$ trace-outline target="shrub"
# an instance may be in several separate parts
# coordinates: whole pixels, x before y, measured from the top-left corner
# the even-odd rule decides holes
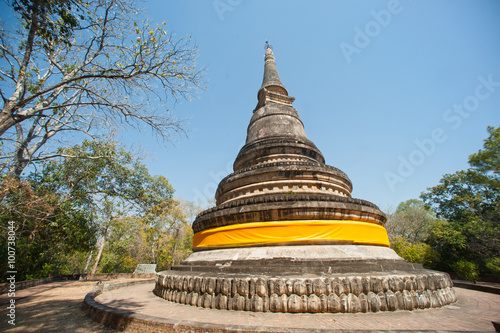
[[[500,257],[495,257],[486,261],[486,268],[494,275],[497,280],[500,280]]]
[[[439,260],[439,255],[437,251],[433,249],[430,245],[421,242],[415,243],[411,243],[406,239],[402,237],[397,237],[393,239],[391,246],[395,251],[396,253],[409,262],[414,263],[419,263],[423,264],[426,268],[430,268],[434,266]]]
[[[479,273],[477,265],[473,262],[465,260],[460,260],[456,262],[450,265],[450,266],[457,275],[461,278],[474,282],[474,283],[478,281]]]

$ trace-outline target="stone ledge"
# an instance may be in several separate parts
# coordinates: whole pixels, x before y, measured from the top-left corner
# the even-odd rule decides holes
[[[210,208],[198,214],[197,219],[202,217],[207,214],[223,209],[232,208],[246,205],[267,203],[282,202],[312,201],[336,202],[353,204],[365,206],[379,210],[378,206],[368,201],[361,199],[331,195],[322,194],[318,193],[319,194],[272,194],[265,196],[251,198],[234,201],[226,204],[222,204],[219,206]],[[380,213],[385,216],[381,211]]]
[[[453,280],[453,282],[454,286],[469,289],[474,290],[491,293],[500,295],[500,287],[495,284],[489,284],[475,283],[467,281],[457,280]]]
[[[332,195],[314,194],[270,194],[264,196],[235,200],[207,210],[199,214],[193,224],[193,232],[199,232],[211,228],[234,224],[250,222],[263,222],[295,220],[352,220],[375,223],[383,225],[386,220],[385,214],[379,210],[376,205],[364,200]]]
[[[51,276],[53,277],[48,277],[39,279],[20,281],[16,281],[15,284],[15,290],[17,291],[36,286],[53,282],[59,279],[59,277]],[[4,294],[8,292],[10,287],[10,283],[3,283],[1,284],[0,285],[0,294]]]
[[[417,264],[409,263],[403,260],[303,260],[273,259],[266,260],[260,259],[258,260],[209,261],[195,261],[183,262],[181,265],[173,267],[173,270],[187,272],[192,272],[222,273],[229,274],[233,273],[242,274],[251,274],[258,275],[263,274],[269,276],[285,276],[301,274],[317,275],[326,274],[362,274],[368,271],[388,272],[397,270],[411,272],[423,269],[422,264]]]
[[[266,168],[271,168],[293,166],[299,166],[310,167],[323,168],[336,175],[347,180],[352,185],[350,180],[347,175],[341,170],[335,167],[317,162],[287,161],[281,161],[279,162],[272,162],[264,163],[240,169],[228,175],[221,180],[220,184],[227,182],[227,179],[241,174]]]
[[[104,293],[95,299],[97,304],[107,306],[110,312],[121,309],[127,309],[128,325],[124,325],[122,329],[126,332],[211,332],[224,333],[262,332],[287,333],[306,332],[324,333],[331,332],[354,333],[400,333],[477,332],[494,331],[491,321],[495,321],[496,313],[488,302],[497,302],[493,295],[457,288],[456,293],[459,298],[457,304],[439,309],[369,313],[305,314],[263,313],[206,309],[169,302],[155,296],[152,292],[155,284],[145,284],[140,287],[130,287]],[[114,313],[100,314],[101,317],[113,317]],[[469,299],[475,300],[469,303]]]
[[[286,149],[288,154],[306,157],[316,162],[323,164],[325,161],[323,156],[317,147],[309,139],[301,139],[279,136],[274,137],[269,137],[247,144],[242,147],[233,164],[233,169],[237,171],[243,168],[250,167],[255,164],[256,160],[260,158],[264,158],[273,152],[282,151]]]
[[[248,153],[250,151],[256,149],[260,149],[263,147],[267,148],[271,146],[286,146],[295,147],[299,145],[314,149],[316,151],[321,155],[322,159],[319,163],[324,163],[324,159],[322,155],[319,150],[313,142],[306,138],[299,138],[280,136],[271,136],[264,138],[245,144],[240,150],[237,158]]]
[[[142,279],[155,278],[156,273],[98,273],[94,274],[80,274],[80,280],[87,281],[101,281],[105,280],[128,279]]]
[[[182,264],[190,264],[190,262],[203,261],[211,261],[228,262],[265,259],[293,260],[301,261],[305,260],[320,261],[326,260],[341,263],[352,261],[366,260],[370,262],[378,260],[403,260],[395,251],[387,247],[381,246],[355,245],[296,245],[292,246],[277,246],[245,247],[226,249],[219,249],[192,253],[189,257],[184,260]]]

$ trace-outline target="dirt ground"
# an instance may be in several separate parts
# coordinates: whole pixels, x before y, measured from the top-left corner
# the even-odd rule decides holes
[[[85,314],[81,309],[84,297],[89,292],[96,286],[97,281],[84,281],[86,282],[74,281],[60,287],[44,291],[40,293],[16,301],[16,314],[15,327],[9,324],[7,314],[6,304],[1,306],[0,315],[0,332],[76,332],[80,333],[95,332],[119,332],[94,322],[89,318]],[[113,281],[114,284],[120,281]]]

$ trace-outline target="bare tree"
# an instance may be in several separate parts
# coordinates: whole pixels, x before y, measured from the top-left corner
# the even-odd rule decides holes
[[[135,8],[133,0],[122,0],[70,1],[77,4],[79,22],[72,24],[73,29],[65,29],[63,38],[55,38],[47,34],[40,22],[52,18],[40,14],[45,5],[58,1],[34,1],[30,11],[20,13],[12,8],[13,15],[18,15],[16,27],[9,27],[4,21],[0,29],[0,92],[3,102],[3,108],[0,114],[0,136],[3,145],[2,150],[3,173],[10,177],[20,176],[25,167],[30,163],[62,155],[55,152],[54,139],[64,140],[79,133],[91,137],[108,134],[118,128],[129,128],[152,131],[164,142],[171,142],[174,135],[184,133],[183,121],[177,119],[167,107],[167,103],[190,98],[200,90],[203,70],[194,66],[198,47],[191,42],[191,37],[177,37],[165,30],[165,23],[155,25],[146,19],[142,11]],[[51,22],[53,27],[63,20]]]

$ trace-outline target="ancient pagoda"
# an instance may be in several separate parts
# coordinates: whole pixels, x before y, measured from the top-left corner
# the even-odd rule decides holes
[[[346,174],[337,168],[327,165],[321,151],[308,139],[297,111],[292,105],[294,100],[280,80],[272,50],[268,47],[266,51],[263,82],[257,94],[258,102],[248,126],[246,143],[241,149],[234,163],[234,171],[221,181],[215,194],[216,206],[199,214],[194,222],[193,253],[183,262],[171,270],[158,273],[154,293],[169,301],[207,308],[252,311],[293,312],[370,312],[421,309],[442,306],[455,302],[456,298],[449,276],[445,273],[423,269],[421,265],[406,262],[391,249],[384,225],[387,217],[373,203],[351,197],[352,185]]]

